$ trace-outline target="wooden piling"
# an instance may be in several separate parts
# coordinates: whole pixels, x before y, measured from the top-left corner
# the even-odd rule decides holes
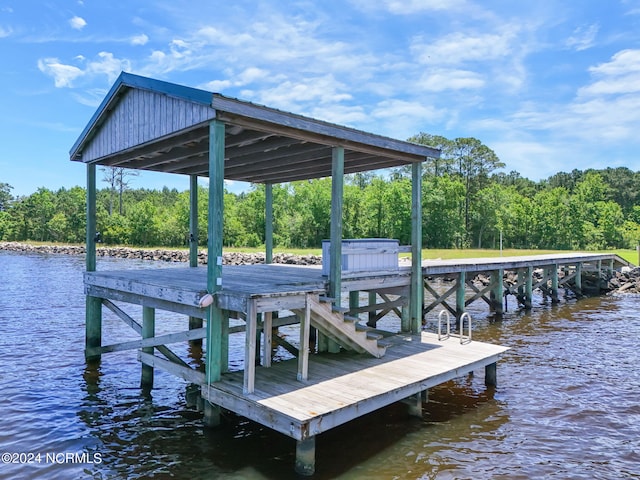
[[[142,325],[142,330],[141,335],[143,339],[152,338],[155,336],[155,309],[150,307],[143,306]],[[141,382],[141,388],[144,390],[150,390],[153,388],[154,378],[154,370],[152,366],[142,363]],[[142,351],[149,354],[153,354],[154,350],[154,347],[143,347]]]
[[[405,402],[408,406],[408,415],[415,417],[422,418],[422,392],[419,392],[405,399]]]
[[[578,295],[582,295],[583,291],[582,290],[582,272],[583,266],[582,262],[578,262],[575,267],[575,280],[574,278],[575,286],[575,293]]]
[[[465,302],[466,272],[464,271],[459,272],[456,287],[456,316],[458,320],[465,311]]]
[[[312,476],[315,472],[315,436],[312,436],[296,442],[296,450],[295,469],[296,473],[305,476]]]
[[[423,304],[424,291],[422,269],[422,205],[421,201],[422,191],[422,162],[416,162],[412,164],[412,202],[411,221],[412,225],[411,232],[411,252],[412,256],[411,263],[410,309],[410,314],[411,332],[416,333],[420,332],[422,328]]]
[[[550,271],[551,277],[551,300],[554,304],[559,302],[558,291],[559,284],[558,271],[558,264],[553,264]]]
[[[527,268],[526,266],[525,287],[524,306],[526,310],[530,310],[532,308],[533,286],[533,267],[529,266]]]
[[[368,311],[368,318],[367,325],[371,327],[375,327],[377,323],[376,318],[376,310],[375,309]],[[377,302],[377,295],[375,291],[370,291],[368,294],[368,306],[371,307],[375,306]],[[408,329],[404,331],[408,331]]]
[[[491,297],[492,302],[491,309],[496,316],[501,316],[503,313],[504,282],[503,281],[504,273],[504,269],[500,269],[492,271],[491,276],[491,281],[493,285],[492,292],[492,299]]]
[[[485,385],[491,387],[497,387],[497,364],[495,362],[485,366]]]
[[[96,170],[95,164],[87,164],[86,231],[86,250],[85,263],[87,272],[94,272],[96,268]],[[100,360],[100,354],[90,354],[86,353],[91,349],[99,348],[102,344],[102,299],[91,296],[86,296],[85,318],[85,355],[87,360]]]

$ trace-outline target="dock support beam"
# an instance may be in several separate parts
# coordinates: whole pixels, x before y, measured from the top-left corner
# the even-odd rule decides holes
[[[412,205],[411,220],[412,224],[411,241],[412,264],[411,269],[410,308],[410,315],[411,333],[416,334],[422,330],[423,302],[424,292],[422,270],[422,262],[421,258],[422,248],[422,208],[421,204],[422,188],[422,162],[417,162],[412,164]]]
[[[217,120],[213,120],[210,124],[209,159],[209,189],[208,222],[208,243],[207,288],[209,293],[213,295],[222,288],[222,250],[223,228],[224,192],[225,124]],[[229,346],[222,347],[224,314],[214,301],[207,309],[207,336],[205,369],[206,367],[206,380],[209,385],[220,380],[222,368],[222,352],[227,350]],[[205,401],[205,425],[214,426],[218,424],[220,420],[219,407]]]
[[[143,306],[142,319],[142,330],[141,335],[143,339],[155,337],[155,309],[150,307]],[[154,369],[152,366],[142,363],[141,384],[141,389],[150,391],[153,387],[154,379]],[[154,347],[146,347],[141,350],[145,353],[153,354]]]
[[[91,272],[96,270],[96,168],[95,164],[87,164],[87,196],[86,201],[87,205],[86,220],[86,271]],[[85,346],[87,350],[101,347],[102,341],[102,299],[95,297],[87,296],[85,308]],[[98,360],[102,357],[98,354],[85,357],[88,360]]]
[[[497,363],[495,362],[485,366],[485,385],[491,387],[497,387]]]
[[[493,287],[491,292],[491,296],[492,304],[491,309],[496,316],[502,316],[503,312],[504,283],[503,281],[504,269],[499,269],[491,272],[491,280]]]
[[[582,268],[583,266],[581,262],[576,264],[575,279],[575,291],[576,295],[582,295]]]
[[[409,415],[415,417],[422,418],[422,402],[423,396],[422,392],[418,392],[418,393],[411,396],[405,399],[405,402],[408,406],[408,411]]]
[[[315,436],[312,436],[306,439],[297,441],[296,446],[295,470],[299,475],[310,476],[315,473]]]
[[[265,186],[265,264],[271,264],[273,260],[273,189],[271,183],[266,183]]]
[[[559,280],[558,277],[558,265],[554,264],[551,268],[550,272],[551,278],[551,300],[553,304],[557,303],[559,302],[558,293]]]
[[[190,175],[190,204],[189,227],[189,265],[194,268],[198,266],[198,247],[199,243],[198,234],[199,227],[198,222],[198,179],[197,175]],[[203,319],[195,317],[189,317],[189,329],[203,328]],[[202,339],[198,339],[194,340],[190,340],[190,344],[200,346],[202,345]]]
[[[533,283],[533,267],[530,266],[526,268],[525,287],[525,291],[524,306],[526,310],[530,310],[532,307]]]
[[[462,315],[465,311],[465,298],[466,276],[466,271],[461,271],[458,276],[457,286],[456,293],[456,313],[457,319],[460,319]]]
[[[368,314],[367,326],[375,328],[377,323],[376,320],[376,311],[371,309]],[[368,306],[371,307],[376,305],[377,299],[377,295],[375,291],[370,291],[368,294]],[[407,329],[403,331],[408,331],[408,329]]]
[[[341,306],[342,251],[342,240],[343,226],[342,222],[343,204],[344,174],[344,147],[336,146],[332,150],[332,188],[331,211],[330,238],[330,261],[329,284],[329,296],[333,298],[336,306]],[[340,348],[336,342],[327,338],[328,351],[334,353],[339,352]]]

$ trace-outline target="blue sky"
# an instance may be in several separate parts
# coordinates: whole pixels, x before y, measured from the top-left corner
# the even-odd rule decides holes
[[[494,150],[507,168],[536,181],[561,171],[622,166],[640,171],[640,0],[540,0],[536,2],[452,0],[238,0],[70,1],[0,0],[0,55],[3,65],[0,83],[0,181],[14,186],[13,195],[28,195],[42,186],[52,189],[85,184],[85,166],[69,160],[69,150],[121,70],[196,87],[400,139],[422,132],[452,137],[475,137]],[[188,189],[188,177],[146,174],[134,180],[134,187]]]

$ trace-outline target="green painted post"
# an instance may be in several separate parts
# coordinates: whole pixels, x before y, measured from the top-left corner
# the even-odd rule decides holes
[[[503,313],[504,282],[503,278],[504,274],[504,269],[499,269],[492,272],[492,278],[493,288],[492,292],[493,296],[492,303],[492,310],[496,316],[501,316]]]
[[[155,309],[150,307],[143,306],[142,325],[142,330],[141,335],[143,339],[155,337]],[[150,390],[153,388],[154,378],[154,371],[153,367],[145,364],[142,365],[141,382],[141,388],[145,390]],[[146,353],[153,354],[154,350],[154,347],[145,347],[141,350]]]
[[[411,239],[412,264],[411,269],[410,310],[410,314],[411,332],[415,334],[419,333],[422,327],[423,295],[424,297],[421,254],[422,252],[422,206],[421,202],[422,192],[422,162],[416,162],[412,164],[412,205],[411,220],[412,224]]]
[[[551,297],[552,303],[559,303],[558,292],[559,279],[558,276],[558,265],[554,264],[551,268]]]
[[[525,309],[528,310],[532,308],[533,281],[533,268],[534,267],[530,266],[526,268],[525,297]]]
[[[350,291],[349,294],[349,309],[352,310],[359,308],[359,296],[360,292],[358,291]]]
[[[221,373],[225,373],[229,371],[229,321],[230,315],[228,310],[223,310],[223,319],[221,327]]]
[[[222,261],[223,229],[224,197],[224,165],[225,143],[225,124],[214,119],[210,124],[209,153],[209,186],[207,286],[209,293],[214,294],[222,288]],[[206,378],[208,384],[219,381],[222,369],[223,333],[224,312],[214,302],[208,307],[207,323]],[[220,420],[219,407],[212,405],[205,410],[205,423],[209,426],[215,426]],[[224,347],[228,350],[228,344]]]
[[[583,266],[582,262],[581,262],[576,265],[575,286],[577,295],[582,295],[582,270]]]
[[[273,202],[272,183],[266,183],[265,186],[265,263],[270,264],[272,263],[273,255]]]
[[[341,288],[342,252],[342,222],[343,200],[344,164],[344,147],[333,147],[332,154],[332,188],[331,211],[330,238],[330,255],[329,294],[335,301],[336,306],[340,306]]]
[[[465,301],[466,279],[466,271],[461,271],[458,276],[458,280],[456,294],[456,313],[457,319],[460,319],[465,311]]]
[[[367,325],[371,327],[375,327],[377,323],[375,319],[376,315],[376,311],[374,310],[368,312],[368,316]],[[368,296],[368,306],[371,307],[376,305],[377,301],[377,295],[375,291],[369,291]],[[409,329],[405,330],[408,331]]]
[[[199,244],[198,235],[198,179],[197,175],[190,175],[190,202],[189,225],[189,266],[194,268],[198,266],[198,248]],[[189,329],[193,329],[202,328],[203,324],[203,319],[195,317],[189,317]],[[201,346],[202,344],[202,339],[198,339],[194,340],[190,340],[189,344]]]
[[[523,305],[525,304],[524,287],[526,283],[526,273],[525,269],[521,268],[517,271],[518,277],[518,284],[517,289],[518,293],[517,297],[519,302]]]
[[[189,246],[190,254],[189,259],[190,263],[190,267],[198,267],[198,247],[199,243],[198,234],[199,225],[198,224],[198,179],[197,175],[190,175],[190,205],[189,228],[190,232],[189,239]]]
[[[87,272],[91,272],[96,270],[96,164],[87,164],[87,186],[86,209],[86,255],[85,259]],[[101,347],[102,333],[102,300],[96,297],[86,296],[85,315],[85,345],[86,349]],[[98,360],[102,357],[99,355],[86,355],[86,360]]]
[[[96,164],[87,164],[87,172],[86,223],[86,271],[91,272],[96,271],[96,232],[97,228],[96,221],[96,199],[97,195],[96,184]]]
[[[337,146],[332,148],[332,189],[331,212],[330,239],[330,262],[329,285],[329,296],[335,299],[334,303],[337,307],[341,305],[341,286],[342,264],[342,232],[343,196],[344,174],[344,147]],[[332,353],[338,353],[341,347],[335,342],[328,338],[328,351]]]

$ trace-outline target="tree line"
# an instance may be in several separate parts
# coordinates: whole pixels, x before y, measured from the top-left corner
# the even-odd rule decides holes
[[[423,245],[427,248],[497,248],[501,238],[504,248],[591,250],[635,247],[640,240],[640,173],[623,167],[558,173],[536,183],[515,172],[505,173],[498,171],[504,166],[493,151],[474,138],[452,139],[422,133],[409,140],[441,148],[440,159],[429,159],[424,163],[422,196]],[[136,172],[104,168],[102,181],[106,186],[97,191],[97,224],[103,243],[138,246],[186,246],[189,234],[189,192],[166,188],[158,189],[131,188]],[[403,244],[411,243],[411,168],[398,168],[382,173],[365,172],[346,176],[344,188],[343,238],[396,238]],[[43,187],[28,196],[12,197],[10,184],[0,182],[0,240],[82,243],[85,237],[86,215],[86,190],[82,187],[53,191]],[[331,178],[318,179],[273,185],[274,241],[276,246],[287,248],[319,247],[323,239],[329,238],[331,203]],[[224,243],[226,247],[258,247],[264,243],[265,219],[265,189],[263,185],[252,185],[247,191],[237,194],[225,191]],[[208,189],[200,185],[198,194],[199,210],[199,244],[207,245]]]

